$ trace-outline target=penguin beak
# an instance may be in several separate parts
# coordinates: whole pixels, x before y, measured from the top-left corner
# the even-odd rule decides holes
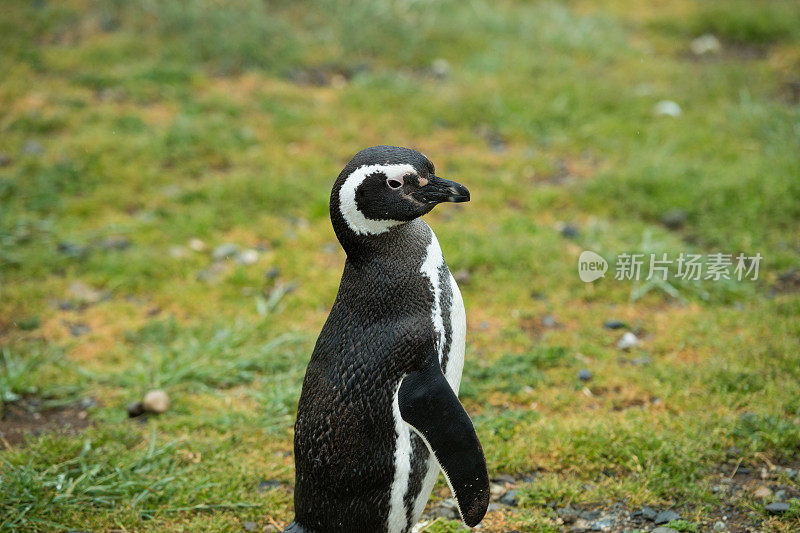
[[[443,202],[466,202],[470,200],[470,194],[467,188],[457,182],[449,180],[433,175],[429,175],[427,184],[416,191],[411,195],[420,202],[437,204]]]

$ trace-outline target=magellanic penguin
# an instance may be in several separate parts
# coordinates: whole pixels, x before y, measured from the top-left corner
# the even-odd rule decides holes
[[[330,200],[330,215],[335,233],[347,256],[338,293],[315,346],[305,376],[297,414],[294,443],[296,478],[294,497],[295,518],[286,532],[409,532],[421,516],[441,467],[456,499],[462,520],[471,527],[481,522],[489,502],[489,482],[482,448],[470,419],[457,398],[464,361],[466,320],[462,296],[443,258],[437,238],[429,226],[419,218],[442,202],[467,202],[471,196],[463,185],[435,176],[433,164],[420,152],[400,147],[378,146],[360,151],[341,172],[333,187]]]

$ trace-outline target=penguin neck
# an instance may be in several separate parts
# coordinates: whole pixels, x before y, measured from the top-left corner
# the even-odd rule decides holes
[[[419,219],[401,223],[379,234],[357,234],[348,226],[344,220],[336,221],[332,216],[335,233],[350,262],[356,264],[374,261],[383,258],[388,259],[398,254],[411,255],[423,251],[430,239],[430,228],[425,222]]]

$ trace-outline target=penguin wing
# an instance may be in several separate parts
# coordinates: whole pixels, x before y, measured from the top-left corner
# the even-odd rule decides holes
[[[485,515],[490,497],[489,480],[483,451],[471,420],[444,376],[435,356],[422,369],[407,375],[402,382],[397,395],[401,416],[421,437],[439,462],[451,489],[456,498],[462,519],[470,527],[477,525]]]

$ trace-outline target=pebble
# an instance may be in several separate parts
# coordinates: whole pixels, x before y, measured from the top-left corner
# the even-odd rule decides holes
[[[71,296],[82,303],[96,303],[105,298],[106,294],[101,291],[96,290],[81,282],[77,281],[70,284],[68,291]]]
[[[662,100],[657,103],[654,107],[654,112],[656,115],[663,116],[679,117],[682,113],[680,106],[676,102],[668,100]]]
[[[623,322],[618,320],[609,320],[605,322],[604,321],[603,327],[606,329],[614,330],[623,328],[627,325]]]
[[[259,256],[258,251],[253,249],[249,249],[243,251],[235,256],[235,261],[240,264],[245,265],[250,265],[255,264],[258,260]]]
[[[726,533],[729,531],[727,526],[724,522],[720,521],[716,521],[713,527],[712,531],[720,533]]]
[[[779,502],[782,502],[786,500],[787,493],[786,490],[782,490],[775,491],[775,500]]]
[[[4,152],[0,152],[0,167],[4,167],[8,166],[13,162],[11,157],[6,153]]]
[[[439,79],[445,79],[449,74],[450,70],[450,66],[449,62],[445,59],[441,58],[437,58],[432,62],[431,67],[431,72],[433,76]]]
[[[121,251],[126,249],[130,247],[131,243],[130,239],[126,237],[117,235],[113,235],[105,238],[100,244],[101,248],[108,251],[113,250],[117,250]]]
[[[145,410],[142,402],[139,401],[128,404],[126,409],[129,417],[134,418],[143,415],[145,412]]]
[[[652,361],[651,357],[645,356],[641,356],[643,357],[638,357],[631,360],[630,362],[632,365],[639,366],[645,366],[651,363]]]
[[[548,328],[552,328],[556,326],[556,320],[554,316],[550,314],[546,315],[542,318],[542,324],[543,326]]]
[[[712,34],[705,34],[692,40],[690,44],[690,49],[696,56],[700,56],[718,53],[721,49],[721,42]]]
[[[267,280],[273,280],[280,276],[281,271],[279,267],[275,266],[272,266],[272,267],[267,270],[266,270],[264,275]]]
[[[560,233],[563,237],[572,239],[577,237],[579,233],[578,229],[571,225],[565,224],[560,228]]]
[[[589,524],[590,529],[593,531],[605,531],[610,530],[614,523],[613,519],[609,517],[595,521]]]
[[[44,149],[42,145],[39,141],[33,140],[28,140],[22,145],[21,150],[22,155],[34,155],[38,156],[44,153]]]
[[[769,488],[765,486],[761,486],[754,491],[753,496],[758,499],[765,500],[772,496],[772,492]]]
[[[492,500],[498,500],[508,491],[504,484],[494,483],[490,483],[490,496]]]
[[[680,515],[676,512],[672,510],[663,510],[656,515],[654,522],[657,525],[664,524],[674,520],[680,520]]]
[[[518,505],[518,490],[512,489],[505,493],[499,500],[502,504],[514,507]]]
[[[656,516],[657,516],[657,512],[651,508],[647,506],[643,506],[639,512],[637,513],[645,519],[651,521],[655,520]]]
[[[662,526],[652,530],[652,533],[679,533],[679,531],[669,527]]]
[[[255,531],[257,527],[257,523],[250,521],[246,521],[242,524],[245,531]]]
[[[471,280],[471,274],[469,270],[465,269],[458,269],[453,275],[456,282],[460,284],[468,284]]]
[[[188,247],[192,250],[196,252],[203,252],[207,249],[207,245],[201,239],[197,238],[191,238],[188,243]]]
[[[159,389],[153,390],[146,393],[142,402],[145,411],[158,414],[162,413],[168,410],[170,406],[170,401],[166,391]]]
[[[622,350],[628,350],[631,348],[636,347],[639,343],[639,341],[635,334],[631,332],[625,332],[619,341],[617,347]]]
[[[239,250],[237,245],[232,243],[225,243],[215,248],[212,254],[213,261],[221,261],[221,260],[236,256],[238,254]]]
[[[280,482],[272,480],[260,480],[258,487],[258,492],[266,492],[273,489],[278,488],[281,486]]]
[[[489,503],[487,508],[487,512],[493,512],[498,511],[503,509],[503,506],[499,504],[492,502],[490,503]]]
[[[790,506],[788,503],[782,502],[776,502],[765,506],[765,510],[770,514],[777,515],[785,513],[789,510]]]
[[[83,335],[91,332],[91,328],[87,324],[83,323],[73,323],[69,324],[69,328],[70,334],[74,337],[79,337]]]
[[[84,257],[89,254],[89,247],[78,244],[67,242],[61,242],[57,244],[59,252],[69,257],[74,258],[80,258]]]
[[[169,253],[170,257],[174,259],[178,259],[185,258],[188,254],[184,247],[178,245],[170,246]]]
[[[557,509],[556,514],[565,522],[563,523],[569,524],[574,522],[578,519],[579,515],[579,511],[569,506]]]
[[[685,224],[687,216],[685,211],[678,209],[673,209],[663,214],[660,220],[664,226],[672,230],[678,230]]]
[[[581,369],[578,374],[579,381],[580,380],[585,382],[591,380],[592,376],[592,373],[587,369]]]

